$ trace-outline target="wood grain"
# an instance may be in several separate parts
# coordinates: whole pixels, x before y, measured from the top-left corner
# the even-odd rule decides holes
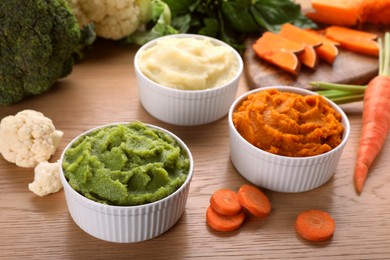
[[[76,66],[70,76],[60,81],[47,93],[8,107],[0,107],[0,119],[24,109],[36,109],[51,118],[58,129],[64,131],[65,135],[51,161],[57,160],[67,143],[80,133],[95,126],[118,121],[139,120],[166,128],[176,134],[186,142],[193,153],[195,164],[195,171],[184,215],[172,229],[158,237],[148,241],[132,244],[118,244],[101,241],[83,232],[73,221],[68,212],[63,191],[44,197],[39,197],[30,192],[27,186],[33,179],[33,170],[17,167],[0,157],[0,259],[127,259],[131,258],[146,259],[290,259],[387,259],[390,255],[390,165],[387,159],[390,153],[390,143],[388,139],[373,167],[362,195],[358,196],[352,187],[352,172],[361,124],[361,103],[350,104],[343,107],[352,123],[351,136],[333,178],[324,185],[314,190],[302,193],[280,193],[264,190],[269,197],[273,207],[270,217],[263,219],[248,217],[241,229],[230,233],[220,233],[210,230],[205,223],[205,214],[210,195],[218,188],[237,188],[247,182],[234,168],[229,157],[229,137],[226,117],[211,124],[195,127],[179,127],[163,123],[150,116],[139,103],[137,87],[132,63],[136,48],[99,40],[87,54],[85,60]],[[294,227],[295,218],[300,211],[314,208],[327,210],[336,220],[336,231],[332,240],[322,243],[308,243],[297,236]],[[237,96],[250,89],[243,76]]]

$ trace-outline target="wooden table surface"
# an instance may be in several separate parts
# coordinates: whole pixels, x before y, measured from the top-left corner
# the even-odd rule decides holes
[[[139,103],[135,73],[132,66],[136,47],[120,45],[109,41],[99,40],[87,54],[83,62],[75,66],[71,75],[61,80],[46,94],[28,99],[8,107],[0,107],[0,118],[14,114],[24,109],[33,109],[41,112],[53,120],[56,127],[65,133],[51,162],[57,161],[67,143],[80,133],[93,127],[113,122],[138,120],[163,127],[176,134],[186,142],[193,154],[195,163],[194,174],[185,212],[176,225],[164,234],[145,242],[124,244],[105,242],[88,235],[74,223],[68,212],[63,191],[43,197],[37,196],[28,190],[28,184],[33,181],[33,169],[20,168],[5,161],[0,155],[0,259],[88,259],[155,258],[178,259],[190,258],[203,259],[284,259],[288,258],[311,259],[390,259],[390,164],[387,159],[390,155],[390,140],[387,141],[378,159],[373,166],[363,193],[359,196],[355,192],[352,182],[353,167],[361,125],[362,102],[342,106],[351,121],[351,136],[333,178],[323,186],[304,193],[281,193],[264,190],[270,199],[273,209],[269,217],[262,219],[248,216],[242,227],[236,231],[228,233],[218,233],[208,228],[205,221],[205,213],[211,193],[220,188],[236,189],[247,181],[234,169],[229,157],[229,150],[227,117],[213,123],[196,127],[179,127],[163,123],[150,116]],[[336,221],[337,228],[333,238],[327,242],[311,243],[300,238],[295,232],[294,222],[299,212],[308,209],[319,209],[328,211]],[[243,77],[237,95],[249,90]]]

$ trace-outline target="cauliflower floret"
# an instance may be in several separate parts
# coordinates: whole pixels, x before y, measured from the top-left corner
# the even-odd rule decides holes
[[[80,24],[80,25],[84,25],[92,21],[97,35],[103,38],[117,40],[129,35],[136,31],[141,24],[140,9],[139,5],[136,0],[68,0],[69,5],[72,9]]]
[[[29,190],[39,196],[45,196],[52,193],[58,192],[62,188],[62,184],[60,179],[59,162],[51,163],[45,161],[39,163],[34,169],[34,181],[28,185]]]
[[[24,110],[13,116],[8,116],[2,119],[0,123],[0,154],[8,161],[16,164],[21,167],[35,167],[39,162],[46,161],[55,153],[57,146],[63,135],[63,132],[55,129],[52,120],[46,117],[42,113],[32,110]]]

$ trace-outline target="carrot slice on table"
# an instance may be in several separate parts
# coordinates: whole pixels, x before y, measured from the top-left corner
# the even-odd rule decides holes
[[[209,226],[213,229],[217,231],[221,231],[225,232],[229,231],[233,231],[239,228],[242,224],[244,220],[245,216],[244,212],[242,211],[239,213],[235,215],[229,216],[222,215],[213,210],[213,209],[210,205],[207,209],[206,214],[206,221]]]
[[[252,46],[252,47],[258,57],[268,62],[273,64],[286,71],[292,74],[297,75],[300,73],[301,64],[296,54],[302,53],[304,50],[304,46],[300,44],[287,39],[277,34],[266,31]]]
[[[364,54],[375,56],[379,56],[379,45],[376,40],[379,37],[375,34],[353,29],[339,26],[330,26],[325,29],[325,35],[329,38],[340,43],[341,47],[342,47],[351,51],[359,53]]]
[[[307,240],[312,241],[324,241],[329,239],[333,236],[336,227],[335,222],[331,216],[327,212],[319,210],[308,210],[300,213],[297,218],[295,224],[296,231],[299,235]]]
[[[239,201],[243,207],[247,209],[249,212],[255,216],[259,217],[263,217],[268,216],[271,210],[271,204],[268,198],[261,190],[256,187],[252,185],[247,184],[243,184],[240,188],[238,192],[238,197]]]
[[[238,199],[237,193],[235,191],[228,189],[220,189],[216,191],[215,191],[210,198],[210,204],[213,209],[213,210],[222,215],[228,216],[235,215],[242,211],[242,207]]]

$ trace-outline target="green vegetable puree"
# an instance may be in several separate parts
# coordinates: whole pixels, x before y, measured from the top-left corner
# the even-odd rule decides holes
[[[65,176],[73,189],[92,200],[107,204],[120,206],[145,204],[159,200],[169,195],[178,189],[186,180],[190,166],[190,160],[188,154],[182,149],[174,138],[160,130],[149,127],[140,122],[133,122],[128,124],[122,124],[104,127],[93,131],[75,141],[65,153],[62,165]]]

